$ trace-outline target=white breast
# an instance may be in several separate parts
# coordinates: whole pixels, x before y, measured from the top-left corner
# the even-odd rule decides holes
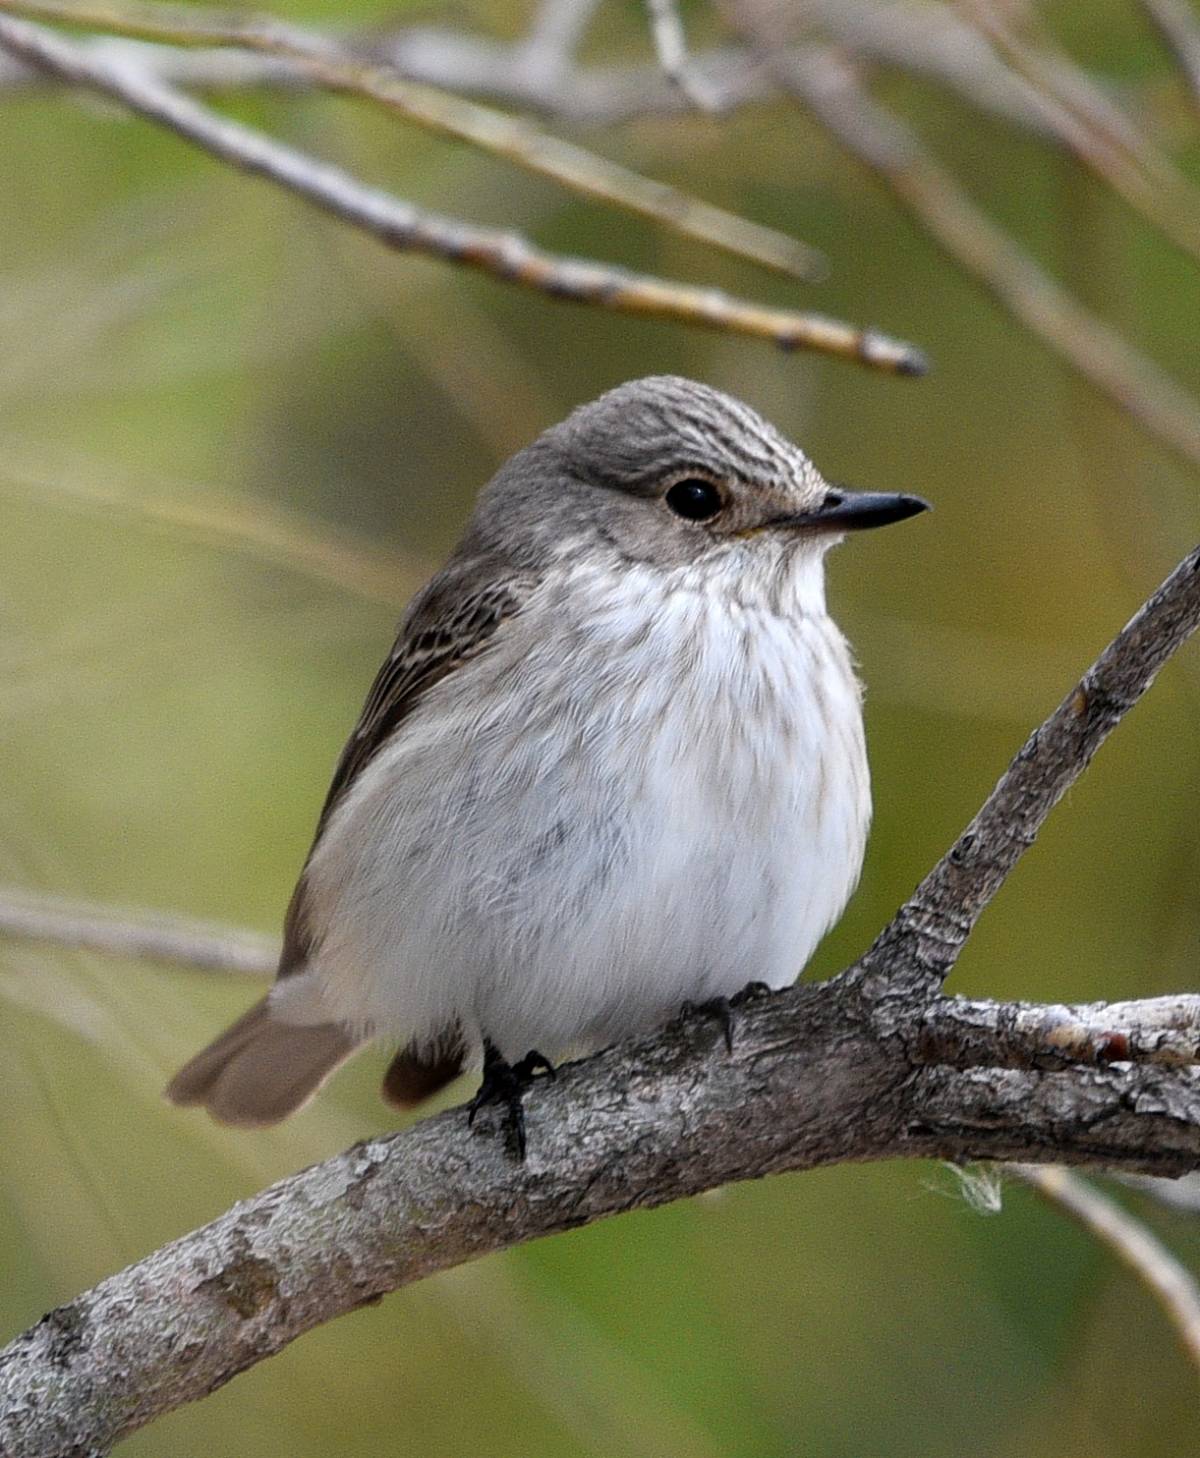
[[[276,1008],[284,1018],[333,1017],[402,1041],[434,1038],[457,1019],[471,1040],[485,1034],[512,1060],[535,1047],[551,1056],[571,1045],[603,1043],[671,1017],[682,1002],[732,994],[754,979],[779,987],[792,982],[854,888],[860,869],[869,817],[869,790],[858,691],[844,642],[820,602],[820,560],[812,559],[815,580],[784,615],[764,597],[738,600],[715,584],[633,570],[565,573],[499,633],[488,651],[438,684],[364,771],[330,821],[309,869],[310,918],[321,942],[312,969],[277,986]]]

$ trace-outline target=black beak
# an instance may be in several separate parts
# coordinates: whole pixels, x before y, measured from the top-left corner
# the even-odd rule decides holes
[[[854,492],[837,487],[829,489],[821,503],[812,511],[789,517],[778,518],[771,525],[805,528],[815,531],[841,532],[861,530],[883,526],[904,520],[931,509],[929,503],[916,496],[899,493],[870,493]]]

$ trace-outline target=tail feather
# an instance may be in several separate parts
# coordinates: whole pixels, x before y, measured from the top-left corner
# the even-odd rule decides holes
[[[165,1090],[167,1098],[179,1105],[202,1105],[219,1122],[246,1127],[259,1127],[278,1123],[306,1103],[341,1064],[362,1045],[338,1022],[296,1026],[273,1017],[265,997],[182,1068]]]
[[[465,1049],[456,1035],[448,1047],[427,1051],[423,1054],[410,1047],[399,1050],[385,1073],[381,1090],[385,1099],[395,1107],[408,1109],[416,1106],[442,1089],[462,1072],[465,1059]]]

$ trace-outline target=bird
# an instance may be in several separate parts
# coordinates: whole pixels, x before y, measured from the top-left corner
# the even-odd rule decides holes
[[[383,1078],[383,1097],[402,1109],[418,1105],[471,1066],[483,1072],[469,1115],[496,1101],[524,1158],[523,1092],[566,1052],[599,1048],[672,1021],[685,1005],[717,1012],[730,1038],[730,1006],[746,987],[788,987],[846,906],[860,875],[872,809],[859,684],[847,642],[825,608],[825,553],[848,533],[901,521],[928,509],[919,496],[853,491],[827,483],[806,455],[748,405],[706,384],[673,375],[626,382],[577,409],[507,461],[482,491],[464,534],[444,566],[413,599],[338,762],[286,917],[277,977],[269,993],[179,1071],[166,1096],[235,1126],[270,1126],[302,1107],[344,1061],[375,1039],[399,1047]]]

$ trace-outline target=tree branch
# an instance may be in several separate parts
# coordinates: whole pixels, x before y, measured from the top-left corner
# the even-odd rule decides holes
[[[403,120],[467,143],[562,185],[576,194],[601,200],[727,252],[797,278],[812,279],[825,273],[825,260],[816,250],[785,234],[726,211],[539,130],[529,123],[449,93],[410,82],[389,65],[357,59],[326,35],[267,16],[134,0],[0,0],[1,11],[33,18],[99,28],[118,35],[170,42],[179,46],[235,48],[289,61],[314,87],[368,101]]]
[[[979,916],[1037,834],[1049,813],[1087,766],[1097,749],[1152,683],[1163,664],[1200,625],[1200,550],[1199,546],[1186,557],[1103,652],[1049,718],[1029,737],[974,818],[862,959],[858,973],[882,993],[908,992],[912,986],[941,987]]]
[[[1142,1223],[1101,1192],[1064,1169],[1014,1165],[1009,1168],[1050,1203],[1072,1216],[1087,1232],[1102,1242],[1137,1278],[1157,1300],[1170,1319],[1185,1353],[1194,1367],[1200,1368],[1200,1287],[1188,1271]]]
[[[400,27],[353,46],[383,59],[407,79],[520,107],[563,122],[592,126],[609,125],[641,117],[679,114],[691,107],[688,98],[653,64],[575,64],[572,57],[577,36],[572,29],[591,7],[550,5],[545,8],[551,24],[534,23],[527,35],[514,43],[428,26]],[[828,36],[862,60],[945,84],[976,106],[1038,133],[1045,130],[1040,104],[1024,81],[1004,66],[975,32],[943,7],[898,3],[883,7],[857,0],[823,0],[814,10]],[[115,39],[85,42],[110,59],[128,59],[163,81],[191,89],[238,89],[265,86],[302,90],[308,83],[293,63],[265,56],[218,50],[184,53],[166,45],[128,45]],[[722,45],[690,56],[692,72],[721,113],[772,98],[777,90],[760,62],[741,45]],[[0,91],[56,79],[0,56]]]
[[[732,1056],[711,1024],[699,1020],[569,1067],[527,1101],[531,1153],[525,1165],[511,1159],[493,1128],[469,1131],[459,1109],[359,1146],[276,1185],[49,1315],[0,1353],[0,1407],[6,1458],[40,1458],[100,1450],[182,1402],[201,1397],[312,1328],[390,1291],[483,1254],[634,1208],[651,1207],[733,1181],[843,1161],[896,1157],[1078,1161],[1161,1174],[1200,1165],[1200,1070],[1170,1071],[1134,1065],[1049,1071],[914,1066],[847,981],[783,993],[745,1010]]]
[[[45,1317],[0,1353],[0,1415],[5,1458],[99,1452],[154,1417],[206,1394],[315,1326],[413,1281],[480,1255],[633,1208],[653,1206],[726,1183],[844,1161],[902,1157],[1090,1164],[1157,1177],[1200,1170],[1200,995],[1070,1009],[964,1001],[942,997],[939,985],[975,920],[1059,797],[1200,619],[1199,548],[1175,570],[1026,745],[963,836],[858,965],[826,984],[795,988],[745,1007],[732,1054],[709,1019],[695,1018],[571,1066],[529,1098],[529,1162],[513,1162],[486,1116],[472,1134],[459,1109],[365,1144],[279,1183]]]
[[[645,0],[651,34],[660,67],[667,77],[693,105],[703,110],[718,110],[720,98],[707,87],[701,75],[694,70],[688,52],[684,28],[675,0]]]
[[[1043,109],[1048,128],[1088,169],[1194,260],[1200,260],[1200,194],[1177,168],[1146,139],[1087,74],[1062,52],[1039,50],[1019,36],[998,0],[958,0],[959,5],[1028,84]]]
[[[822,316],[768,308],[709,289],[695,288],[578,259],[562,258],[537,249],[517,234],[477,228],[417,208],[244,125],[217,114],[129,63],[115,63],[26,22],[0,16],[0,48],[70,83],[97,91],[239,169],[283,186],[319,208],[362,229],[394,249],[426,253],[557,298],[637,315],[669,319],[766,339],[785,349],[805,348],[831,353],[897,374],[923,374],[927,364],[914,346]]]
[[[1186,0],[1140,0],[1141,8],[1174,58],[1181,72],[1194,108],[1200,112],[1200,21]]]
[[[11,887],[0,887],[0,934],[75,949],[206,970],[270,977],[278,964],[279,941],[249,931],[163,913],[118,910]]]
[[[771,59],[773,71],[792,96],[855,157],[882,177],[899,203],[955,262],[978,280],[1007,310],[1104,395],[1192,467],[1200,466],[1200,404],[1155,363],[1077,301],[1021,247],[972,203],[951,175],[922,146],[913,130],[868,93],[845,60],[831,52],[791,51]],[[763,0],[752,0],[755,12]]]

